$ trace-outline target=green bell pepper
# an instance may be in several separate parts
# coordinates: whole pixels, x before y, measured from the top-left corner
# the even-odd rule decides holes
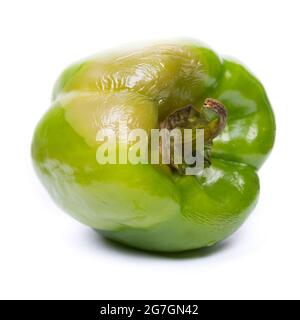
[[[71,66],[62,73],[54,88],[51,107],[39,123],[35,131],[32,144],[32,155],[36,172],[54,200],[67,212],[77,220],[97,230],[106,237],[140,249],[169,252],[183,251],[212,245],[226,238],[239,228],[255,205],[259,194],[259,181],[257,172],[271,151],[275,136],[275,120],[268,98],[262,85],[244,66],[230,59],[220,58],[210,49],[200,43],[189,41],[159,43],[131,51],[122,50],[92,57]],[[209,150],[205,168],[195,176],[182,175],[176,166],[144,164],[98,164],[96,154],[99,144],[96,139],[98,129],[107,127],[115,129],[118,121],[127,118],[129,129],[141,128],[147,131],[167,123],[175,112],[192,105],[203,117],[207,101],[213,101],[223,110],[216,114],[214,121],[207,121],[198,126],[205,129]],[[220,125],[223,111],[224,127]]]

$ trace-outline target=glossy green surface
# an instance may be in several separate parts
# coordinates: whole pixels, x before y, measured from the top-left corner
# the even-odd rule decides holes
[[[264,89],[257,79],[242,66],[235,62],[221,59],[211,50],[198,43],[187,42],[156,44],[145,48],[106,54],[89,58],[66,69],[57,81],[54,89],[52,106],[37,126],[32,143],[32,155],[37,173],[54,200],[71,215],[78,220],[98,230],[107,237],[141,249],[161,251],[181,251],[211,245],[229,236],[242,224],[255,204],[259,193],[259,182],[256,171],[263,163],[273,146],[275,133],[275,123],[273,113]],[[96,134],[102,128],[112,128],[117,131],[119,120],[130,119],[127,129],[142,128],[148,130],[159,127],[159,122],[175,110],[190,104],[200,106],[206,97],[216,98],[226,106],[228,113],[228,123],[223,133],[214,141],[212,165],[197,176],[179,176],[166,166],[140,165],[99,165],[96,160],[97,147]]]

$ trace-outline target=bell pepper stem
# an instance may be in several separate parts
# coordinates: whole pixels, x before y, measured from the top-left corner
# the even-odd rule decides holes
[[[191,105],[176,110],[160,123],[160,128],[169,130],[178,129],[204,129],[204,166],[206,167],[211,164],[211,150],[214,138],[215,138],[222,132],[226,125],[227,119],[227,111],[222,103],[215,99],[207,98],[204,102],[202,108],[198,109]],[[185,163],[181,164],[175,164],[171,155],[171,160],[170,167],[176,170],[179,174],[183,174],[185,168],[190,165]]]

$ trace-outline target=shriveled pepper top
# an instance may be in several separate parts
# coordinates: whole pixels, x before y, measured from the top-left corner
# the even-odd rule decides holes
[[[101,111],[96,107],[90,112],[100,116],[99,112],[109,119],[111,114],[119,113],[119,117],[129,117],[131,112],[135,114],[135,122],[132,127],[143,126],[147,129],[156,127],[174,111],[189,105],[201,108],[205,99],[210,98],[216,99],[223,103],[228,111],[227,125],[223,133],[217,140],[213,149],[213,153],[216,157],[246,163],[257,168],[261,166],[273,145],[274,139],[274,116],[264,89],[257,79],[241,65],[229,60],[219,58],[213,51],[199,43],[186,41],[157,44],[131,51],[125,50],[92,57],[66,69],[57,82],[53,94],[53,101],[58,101],[71,92],[74,102],[70,100],[69,104],[79,105],[81,99],[83,104],[92,104],[91,100],[95,101],[95,105],[101,105]],[[77,107],[71,107],[67,110],[73,120],[79,111]],[[128,110],[115,109],[123,103]],[[130,103],[140,105],[138,110],[133,106],[129,108]],[[146,124],[144,114],[147,113],[149,119]],[[109,105],[109,112],[104,106]],[[96,132],[92,132],[93,140]],[[89,133],[80,132],[85,135]],[[235,149],[230,148],[234,145]]]

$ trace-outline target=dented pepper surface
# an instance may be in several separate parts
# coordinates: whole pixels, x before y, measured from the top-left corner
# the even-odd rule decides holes
[[[56,203],[77,220],[99,231],[106,237],[140,249],[169,252],[181,251],[213,245],[229,236],[242,224],[256,204],[259,192],[259,181],[257,173],[271,151],[275,136],[275,124],[273,112],[262,84],[242,65],[230,59],[221,58],[213,51],[200,43],[191,41],[164,42],[130,50],[121,50],[91,57],[67,68],[60,76],[54,88],[51,107],[38,124],[32,141],[32,155],[35,168],[42,182]],[[119,121],[127,119],[128,130],[139,128],[147,130],[158,128],[173,112],[190,105],[201,111],[206,98],[215,99],[224,105],[227,112],[227,122],[225,128],[213,141],[210,153],[209,165],[196,176],[182,175],[168,165],[134,164],[98,164],[96,154],[99,144],[96,140],[97,131],[104,128],[111,128],[117,131]]]

